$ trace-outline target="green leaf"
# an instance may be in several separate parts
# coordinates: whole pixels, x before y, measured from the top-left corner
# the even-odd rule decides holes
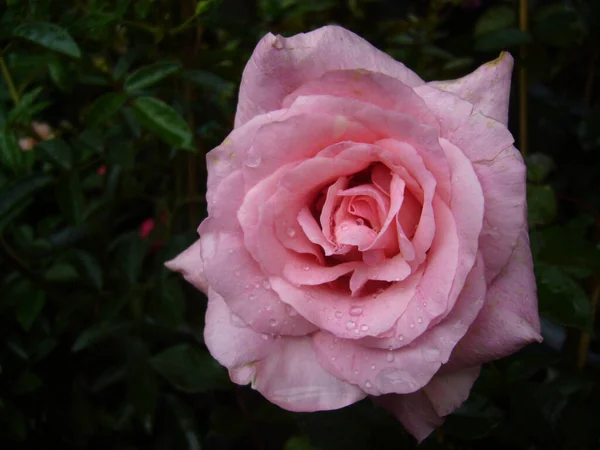
[[[287,440],[282,450],[314,450],[314,448],[311,444],[309,439],[305,436],[293,436]]]
[[[52,23],[44,22],[32,22],[19,25],[13,30],[12,35],[15,37],[19,37],[52,50],[62,53],[75,58],[80,58],[81,53],[79,48],[69,33],[64,29]]]
[[[137,70],[126,78],[124,85],[126,91],[131,93],[148,87],[180,71],[181,65],[177,63],[167,62],[160,62],[152,65],[143,67]]]
[[[558,268],[542,263],[538,263],[535,267],[536,278],[538,282],[538,293],[540,314],[561,325],[576,327],[585,330],[590,331],[592,321],[590,303],[588,296],[581,286],[567,274]]]
[[[62,210],[73,224],[80,224],[82,220],[85,204],[81,183],[78,172],[74,171],[66,174],[60,179],[57,185],[56,193],[58,202]]]
[[[81,333],[75,341],[72,347],[72,352],[77,352],[103,341],[107,339],[112,339],[120,336],[126,332],[129,328],[129,324],[125,322],[121,321],[108,320],[94,325]]]
[[[143,239],[135,233],[132,233],[121,238],[118,244],[116,256],[118,266],[125,278],[130,284],[134,284],[140,276],[144,260],[148,252],[149,248],[147,240]]]
[[[140,123],[150,131],[154,132],[167,143],[172,146],[185,149],[192,150],[193,135],[184,119],[172,108],[168,105],[160,100],[150,97],[139,97],[133,101],[133,106],[136,116]]]
[[[53,139],[40,142],[36,147],[36,149],[44,159],[60,169],[67,170],[71,169],[73,160],[72,150],[66,142],[60,139]]]
[[[186,450],[202,450],[201,439],[198,430],[193,411],[179,399],[174,396],[170,395],[166,397],[167,404],[173,415],[181,438],[179,440],[185,445]]]
[[[547,185],[542,186],[530,184],[527,185],[527,194],[528,216],[529,225],[533,227],[539,225],[548,224],[553,222],[557,213],[557,206],[554,192],[551,186]]]
[[[125,379],[126,373],[125,368],[121,367],[114,367],[107,370],[100,375],[95,381],[91,388],[92,393],[97,393],[112,385]]]
[[[80,278],[76,269],[71,265],[66,263],[56,262],[51,265],[44,275],[45,280],[54,283],[70,283]]]
[[[183,391],[191,393],[206,392],[222,386],[226,383],[226,374],[224,370],[208,353],[200,352],[188,344],[180,344],[165,350],[152,358],[151,362],[153,367],[175,387]]]
[[[43,385],[42,381],[37,375],[30,371],[26,369],[17,380],[14,390],[15,394],[24,394],[32,392],[36,390]]]
[[[23,151],[19,146],[18,140],[15,133],[4,127],[0,132],[0,167],[9,169],[16,172],[20,170],[23,164],[23,160],[26,156],[25,154],[30,152]]]
[[[149,352],[144,342],[136,338],[129,343],[127,350],[127,365],[128,397],[130,404],[133,406],[137,416],[148,433],[153,429],[154,416],[159,395],[158,384],[155,372],[151,370],[149,363]]]
[[[481,15],[476,24],[474,30],[474,36],[480,36],[492,32],[515,26],[516,22],[516,13],[513,7],[511,7],[504,5],[499,6],[490,7]]]
[[[545,179],[555,167],[554,161],[547,155],[542,153],[534,153],[529,155],[527,159],[527,174],[528,180],[538,183],[542,183]]]
[[[32,175],[22,178],[10,185],[0,191],[0,217],[2,217],[14,208],[16,207],[39,190],[44,188],[51,184],[53,180],[51,176],[43,174],[32,174]]]
[[[125,103],[127,99],[127,95],[118,93],[107,93],[100,97],[92,104],[87,112],[86,119],[88,126],[92,128],[101,125],[116,114]]]
[[[83,250],[79,250],[74,254],[73,258],[82,277],[86,279],[93,286],[98,290],[101,290],[103,285],[103,276],[102,269],[98,260],[94,255]]]
[[[194,16],[198,16],[203,14],[209,10],[211,6],[215,3],[215,0],[201,0],[196,4]]]
[[[475,46],[475,51],[484,52],[499,51],[509,49],[521,45],[531,43],[531,38],[529,34],[518,29],[514,28],[508,28],[489,33],[479,37],[476,41]]]
[[[13,299],[15,303],[15,315],[17,320],[25,331],[29,331],[31,328],[34,322],[41,312],[45,304],[45,293],[30,282],[24,280],[20,282],[11,290],[10,295]]]

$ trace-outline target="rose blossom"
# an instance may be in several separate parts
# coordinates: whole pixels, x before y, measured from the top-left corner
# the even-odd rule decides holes
[[[243,73],[234,131],[208,155],[208,217],[199,227],[200,240],[167,265],[209,296],[204,340],[213,356],[228,369],[234,383],[250,384],[272,402],[293,412],[338,409],[370,396],[389,410],[421,441],[466,399],[483,363],[513,353],[526,344],[540,340],[536,293],[526,222],[525,167],[507,125],[509,91],[513,61],[507,52],[458,81],[424,83],[415,73],[345,29],[331,26],[289,38],[269,34],[260,41]]]

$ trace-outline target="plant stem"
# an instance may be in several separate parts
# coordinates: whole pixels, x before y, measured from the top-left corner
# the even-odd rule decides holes
[[[520,53],[521,55],[521,62],[519,70],[520,112],[520,149],[524,157],[527,156],[528,150],[528,124],[527,117],[528,113],[527,94],[527,70],[524,64],[526,56],[526,45],[522,45]],[[528,0],[519,0],[519,23],[521,31],[527,32],[528,26]]]
[[[2,71],[2,75],[7,85],[12,99],[15,106],[19,103],[20,99],[19,95],[16,89],[9,70],[6,64],[4,57],[0,55],[0,70]]]

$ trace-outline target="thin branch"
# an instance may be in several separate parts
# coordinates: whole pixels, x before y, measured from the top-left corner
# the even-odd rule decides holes
[[[2,71],[2,75],[7,85],[12,99],[15,106],[19,104],[20,98],[17,90],[16,89],[9,70],[6,64],[4,57],[0,55],[0,70]]]

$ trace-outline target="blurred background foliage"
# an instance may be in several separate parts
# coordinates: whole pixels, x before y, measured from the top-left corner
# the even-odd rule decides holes
[[[509,49],[526,75],[528,139],[529,218],[546,342],[485,367],[468,401],[422,444],[422,449],[600,449],[600,343],[594,318],[600,283],[600,82],[598,75],[600,43],[600,2],[593,0],[529,0],[527,32],[519,24],[518,0],[4,0],[0,1],[0,449],[258,449],[310,450],[414,448],[415,442],[395,420],[366,400],[342,411],[302,414],[283,412],[246,387],[234,386],[201,341],[205,299],[161,265],[195,240],[195,228],[205,214],[205,152],[220,143],[231,129],[240,74],[256,42],[268,31],[290,35],[333,23],[348,27],[418,72],[426,80],[456,78]],[[524,132],[516,71],[510,125],[516,137]]]

